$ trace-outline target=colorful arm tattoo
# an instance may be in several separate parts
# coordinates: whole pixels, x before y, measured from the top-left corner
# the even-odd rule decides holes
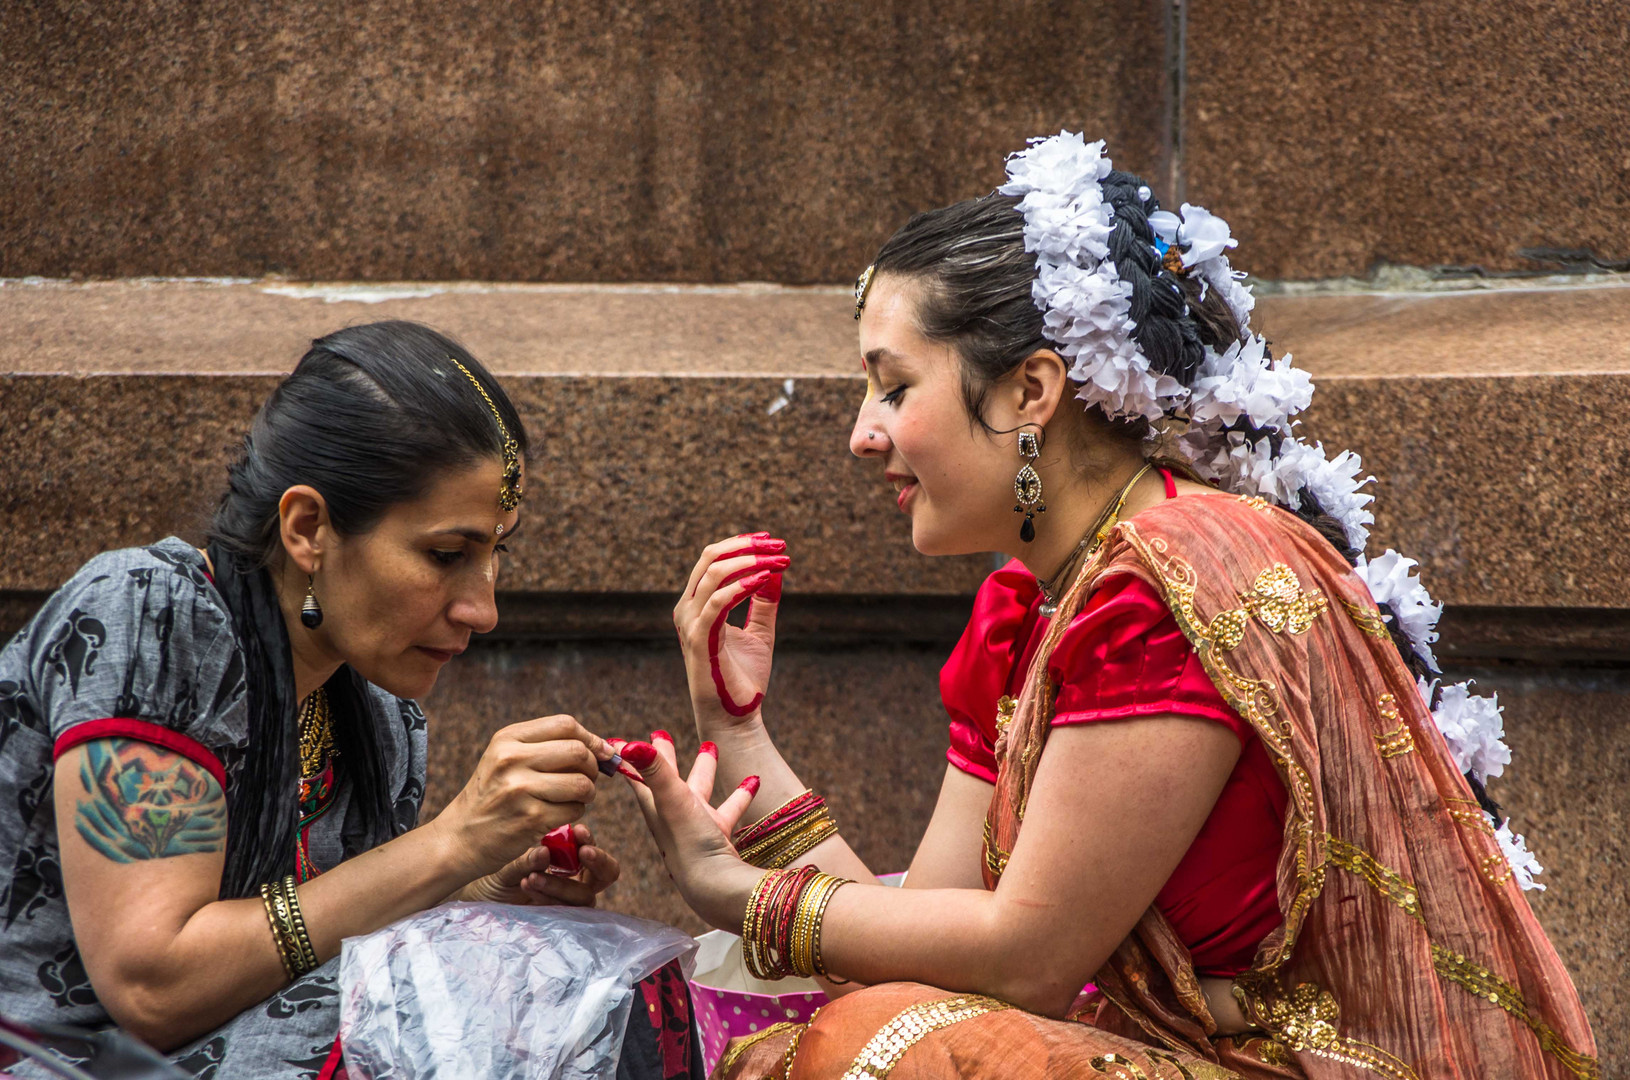
[[[75,818],[76,831],[95,851],[118,863],[224,850],[227,823],[224,793],[210,773],[184,757],[144,742],[125,738],[109,738],[88,742],[79,773],[86,796],[78,801]]]

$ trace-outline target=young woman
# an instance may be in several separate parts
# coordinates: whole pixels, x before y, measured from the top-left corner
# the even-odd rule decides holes
[[[582,869],[573,879],[545,875],[551,861],[538,837],[577,820],[594,796],[598,762],[612,757],[602,741],[565,715],[528,720],[499,730],[461,793],[430,824],[416,828],[426,772],[426,720],[414,700],[430,691],[444,665],[496,622],[494,590],[505,543],[519,528],[528,437],[514,408],[491,375],[456,343],[413,323],[354,326],[319,340],[258,412],[202,550],[175,538],[95,557],[60,589],[0,655],[0,1016],[21,1022],[124,1027],[202,1077],[329,1076],[337,1066],[339,943],[447,899],[586,904],[618,877],[618,863],[575,824]],[[681,1058],[637,1008],[623,1054],[623,1076],[686,1075]]]
[[[886,244],[857,287],[860,351],[868,382],[849,448],[879,466],[925,555],[999,551],[1015,557],[980,589],[969,626],[941,677],[952,743],[938,804],[902,890],[880,887],[775,747],[763,714],[785,546],[763,534],[732,538],[706,549],[675,610],[699,732],[719,749],[682,781],[668,742],[623,747],[648,784],[636,792],[678,888],[703,920],[742,933],[749,964],[764,975],[831,975],[834,999],[806,1026],[783,1025],[730,1048],[725,1076],[1251,1077],[1380,1075],[1389,1078],[1595,1076],[1592,1038],[1574,990],[1519,889],[1531,868],[1479,785],[1502,745],[1463,723],[1448,740],[1433,722],[1432,606],[1394,552],[1354,567],[1369,521],[1353,455],[1332,459],[1293,438],[1290,417],[1309,403],[1311,385],[1249,330],[1250,298],[1227,266],[1227,226],[1196,206],[1165,214],[1141,180],[1112,170],[1099,145],[1065,134],[1014,156],[1003,192],[916,217]],[[731,836],[739,799],[708,807],[714,771],[757,790],[745,828]],[[723,620],[744,599],[752,604],[745,629]]]

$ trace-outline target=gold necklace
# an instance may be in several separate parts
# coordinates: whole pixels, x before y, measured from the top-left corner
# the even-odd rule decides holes
[[[300,771],[302,778],[314,777],[320,773],[333,749],[334,742],[330,710],[325,688],[320,687],[309,695],[301,707],[298,718]]]
[[[1037,580],[1043,599],[1038,612],[1044,617],[1051,618],[1057,611],[1059,590],[1068,570],[1084,554],[1095,552],[1118,522],[1119,514],[1136,483],[1154,466],[1147,462],[1127,483],[1121,490],[1118,496],[1103,512],[1054,574],[1045,581]]]

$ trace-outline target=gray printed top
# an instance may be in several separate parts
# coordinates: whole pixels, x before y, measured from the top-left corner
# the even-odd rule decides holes
[[[149,547],[111,551],[95,557],[58,590],[0,653],[0,1015],[19,1021],[104,1026],[110,1022],[90,983],[75,944],[62,882],[52,789],[55,746],[79,726],[116,718],[138,721],[154,740],[214,756],[230,789],[246,746],[248,716],[241,649],[198,549],[173,536]],[[376,725],[393,797],[397,835],[415,826],[423,794],[426,764],[426,722],[418,706],[370,685],[370,720]],[[309,849],[315,866],[325,869],[361,852],[356,837],[369,835],[341,771],[331,809],[310,826]],[[133,726],[103,725],[88,731],[130,732]]]

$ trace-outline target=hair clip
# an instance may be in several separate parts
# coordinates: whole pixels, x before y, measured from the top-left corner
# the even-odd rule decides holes
[[[855,302],[854,317],[858,321],[864,308],[868,290],[873,278],[875,266],[868,266],[857,279],[854,289]]]

